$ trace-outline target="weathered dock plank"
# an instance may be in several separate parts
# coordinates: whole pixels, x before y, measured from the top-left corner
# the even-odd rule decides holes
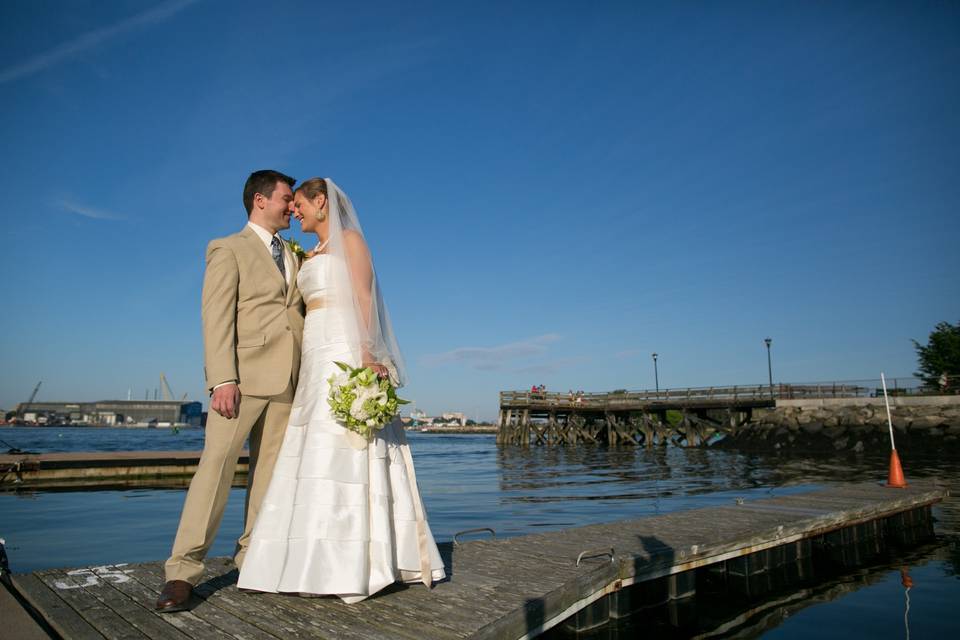
[[[58,571],[40,572],[41,579],[48,585],[69,584],[77,588],[76,596],[91,601],[95,600],[121,620],[123,624],[118,624],[114,616],[103,613],[104,619],[109,618],[112,634],[104,634],[108,637],[141,637],[130,632],[131,627],[147,638],[168,638],[172,640],[190,640],[190,636],[183,633],[167,621],[156,616],[148,609],[149,602],[134,598],[113,588],[114,581],[110,579],[90,581],[85,578],[78,579]],[[112,573],[118,578],[125,578],[124,574]]]
[[[290,620],[283,609],[275,609],[264,601],[252,598],[248,601],[240,601],[244,596],[235,590],[235,570],[226,559],[218,558],[210,561],[196,591],[203,598],[202,603],[192,610],[192,614],[229,632],[236,627],[252,627],[260,632],[254,637],[263,637],[260,633],[277,638],[310,638],[317,637],[302,629],[301,620]],[[154,602],[164,581],[162,563],[137,565],[137,578],[145,584],[153,584],[155,593],[148,602]],[[225,625],[215,623],[218,619],[222,620],[225,615],[231,624]],[[231,588],[236,596],[236,602],[225,592]]]
[[[210,637],[217,637],[215,632],[209,632],[208,628],[221,631],[229,637],[248,638],[252,640],[271,640],[277,637],[231,614],[216,607],[203,607],[175,616],[167,616],[170,622],[189,635],[200,640]],[[134,598],[137,598],[147,606],[151,606],[158,596],[164,580],[162,568],[159,564],[139,564],[130,566],[126,573],[132,578],[132,582],[117,586]]]
[[[185,636],[197,640],[231,640],[239,632],[245,638],[257,638],[261,640],[272,640],[273,636],[261,632],[256,628],[245,624],[237,618],[226,623],[230,632],[222,630],[219,626],[210,623],[191,612],[186,615],[161,617],[160,620],[174,627]],[[159,593],[140,581],[140,576],[134,575],[136,570],[132,569],[125,573],[127,580],[116,582],[110,582],[105,586],[118,591],[146,611],[147,617],[153,617],[152,605]],[[150,574],[149,581],[151,586],[156,586],[156,578]],[[147,634],[157,638],[159,634]]]
[[[109,566],[66,571],[43,571],[15,578],[18,589],[64,638],[148,638],[162,640],[251,638],[256,640],[285,639],[476,639],[531,638],[623,587],[742,557],[746,572],[756,553],[774,549],[778,557],[800,557],[805,553],[800,541],[866,523],[881,523],[941,500],[948,491],[935,485],[918,483],[906,489],[889,489],[876,484],[845,486],[747,501],[733,500],[725,505],[505,539],[478,540],[458,545],[447,543],[440,545],[449,578],[429,591],[421,585],[397,585],[361,603],[347,605],[332,597],[315,598],[242,592],[236,588],[236,571],[227,559],[212,559],[198,589],[198,604],[191,612],[163,615],[154,613],[151,606],[163,580],[161,563]],[[582,552],[588,552],[578,567],[576,561]]]
[[[0,490],[15,490],[31,488],[58,489],[82,489],[92,487],[127,486],[154,486],[177,487],[187,485],[195,472],[201,455],[201,451],[119,451],[114,452],[45,453],[41,454],[0,454]],[[248,452],[243,451],[238,461],[233,484],[239,486],[245,482],[249,460]]]
[[[329,598],[302,598],[298,596],[239,592],[236,587],[236,570],[227,559],[217,558],[210,561],[196,592],[205,600],[192,611],[196,614],[208,617],[219,611],[256,627],[278,638],[331,638],[385,640],[389,638],[402,638],[415,637],[422,640],[423,635],[415,636],[416,631],[406,627],[403,635],[396,635],[391,628],[385,629],[365,616],[357,616],[352,610]],[[143,576],[152,575],[158,592],[163,580],[162,567],[158,564],[143,565]],[[387,627],[397,627],[401,621],[391,618]]]
[[[84,579],[75,579],[64,572],[44,571],[35,574],[42,582],[52,589],[85,620],[108,640],[133,639],[141,639],[149,637],[139,631],[134,624],[124,618],[83,588]]]
[[[103,640],[104,636],[97,631],[95,627],[88,622],[65,600],[59,596],[56,590],[51,589],[35,575],[31,574],[13,576],[13,584],[18,591],[35,609],[41,613],[54,630],[64,638],[69,638],[79,640]]]

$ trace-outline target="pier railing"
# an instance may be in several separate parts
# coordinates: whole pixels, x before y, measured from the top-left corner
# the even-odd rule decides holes
[[[681,388],[653,390],[620,390],[609,392],[500,391],[500,403],[502,407],[509,406],[584,408],[597,408],[662,402],[723,400],[732,401],[833,398],[882,397],[881,379],[872,379],[820,382],[762,384]],[[922,381],[914,377],[887,378],[887,390],[890,395],[925,395],[933,392],[922,387]]]

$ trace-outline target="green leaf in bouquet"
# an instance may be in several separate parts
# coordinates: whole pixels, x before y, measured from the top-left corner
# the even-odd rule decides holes
[[[375,372],[368,367],[359,371],[356,376],[359,382],[364,386],[368,386],[372,384],[377,380],[377,376]]]

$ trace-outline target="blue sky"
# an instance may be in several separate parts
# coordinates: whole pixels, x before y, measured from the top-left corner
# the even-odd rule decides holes
[[[362,220],[411,376],[405,395],[429,413],[459,409],[485,419],[495,416],[498,391],[542,383],[557,391],[653,387],[652,351],[659,353],[660,387],[761,383],[767,379],[764,337],[771,336],[775,381],[822,381],[910,375],[916,368],[911,338],[924,340],[937,321],[960,321],[960,107],[960,4],[943,2],[577,2],[251,3],[219,1],[21,1],[3,2],[0,66],[3,220],[0,406],[10,408],[43,380],[40,400],[85,400],[151,396],[163,371],[176,394],[204,400],[199,302],[205,244],[245,224],[240,192],[250,170],[274,167],[298,178],[332,176],[350,195]]]

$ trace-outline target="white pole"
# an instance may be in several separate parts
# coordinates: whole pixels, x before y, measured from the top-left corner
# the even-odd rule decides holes
[[[888,420],[888,424],[892,450],[895,450],[894,438],[893,431],[891,414],[884,375],[881,371],[881,379]]]

